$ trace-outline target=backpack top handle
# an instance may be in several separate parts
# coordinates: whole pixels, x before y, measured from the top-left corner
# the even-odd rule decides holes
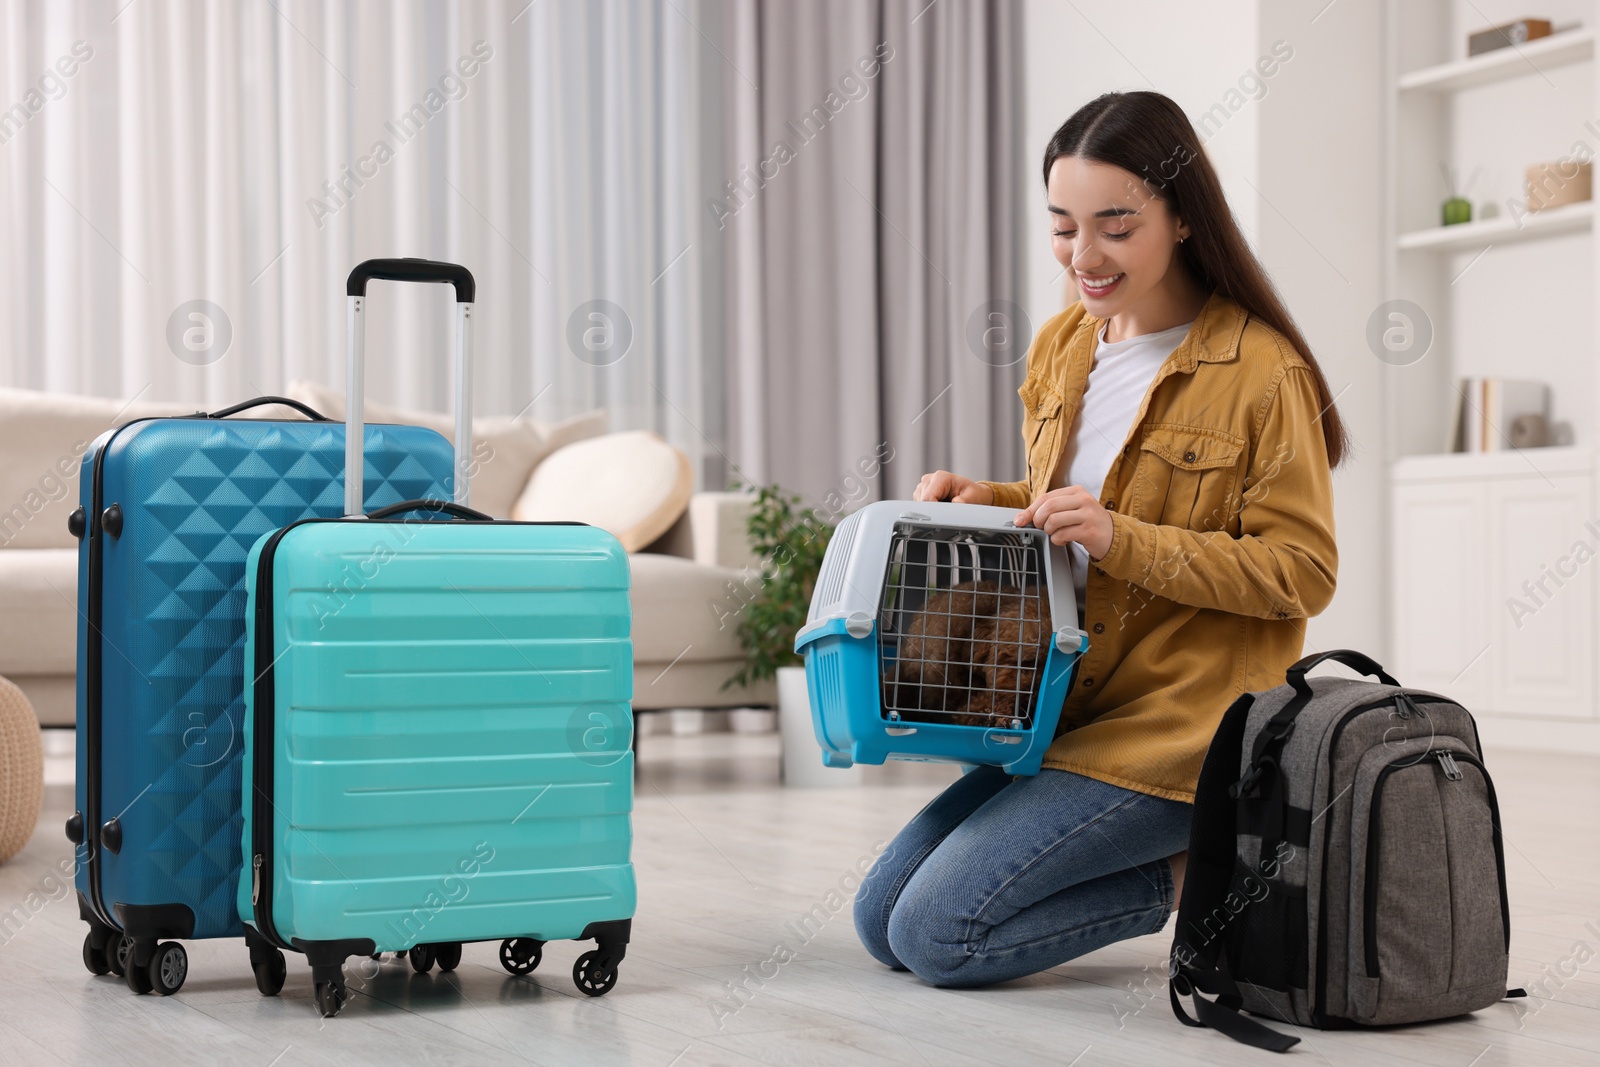
[[[1287,669],[1286,680],[1297,692],[1309,698],[1311,692],[1305,676],[1311,669],[1326,660],[1334,660],[1363,674],[1376,677],[1385,684],[1399,686],[1399,682],[1387,672],[1375,660],[1361,652],[1349,649],[1335,649],[1306,656]]]
[[[1255,737],[1250,765],[1244,775],[1229,790],[1230,796],[1237,798],[1255,794],[1269,768],[1275,771],[1277,754],[1292,731],[1298,715],[1314,696],[1306,673],[1325,660],[1333,660],[1361,673],[1375,677],[1382,683],[1397,687],[1401,684],[1372,658],[1361,652],[1349,649],[1335,649],[1306,656],[1287,669],[1285,678],[1296,694],[1266,723]]]

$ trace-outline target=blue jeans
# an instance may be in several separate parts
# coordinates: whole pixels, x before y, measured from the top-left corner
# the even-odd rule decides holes
[[[1073,772],[1047,769],[1016,781],[998,768],[985,766],[970,771],[933,800],[901,830],[864,879],[853,906],[857,934],[871,955],[893,969],[909,970],[935,986],[964,987],[987,985],[1039,972],[1120,940],[1161,931],[1174,908],[1173,875],[1167,858],[1187,849],[1193,805],[1120,788]]]

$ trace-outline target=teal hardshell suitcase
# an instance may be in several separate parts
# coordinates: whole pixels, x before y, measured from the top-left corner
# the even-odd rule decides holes
[[[350,957],[405,952],[416,969],[456,966],[464,942],[499,940],[501,963],[515,975],[538,965],[545,941],[595,939],[598,947],[581,955],[572,974],[582,992],[599,996],[614,985],[637,901],[630,840],[633,791],[631,622],[628,555],[613,535],[587,524],[499,522],[466,508],[466,468],[457,466],[456,502],[414,501],[362,515],[300,521],[259,539],[248,556],[247,660],[254,680],[246,696],[243,847],[247,861],[238,896],[260,990],[270,996],[284,983],[283,948],[307,954],[322,1014],[336,1015],[347,996],[342,964]],[[351,276],[352,317],[359,320],[366,278],[456,281],[459,305],[470,315],[472,281],[464,269],[404,260],[365,262]],[[352,327],[351,426],[360,426],[359,322]],[[467,354],[470,322],[458,311],[458,366]],[[458,396],[458,461],[466,411]]]

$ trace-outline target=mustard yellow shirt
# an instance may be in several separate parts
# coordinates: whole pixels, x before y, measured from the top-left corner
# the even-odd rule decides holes
[[[1110,464],[1099,499],[1113,520],[1113,540],[1104,557],[1090,562],[1082,624],[1091,639],[1063,708],[1060,729],[1042,764],[1156,796],[1192,803],[1202,760],[1224,710],[1241,693],[1282,685],[1285,669],[1302,655],[1305,620],[1325,609],[1334,594],[1337,566],[1331,480],[1315,383],[1307,364],[1282,335],[1221,294],[1213,293],[1149,388],[1124,449]],[[1042,494],[1079,408],[1101,323],[1078,303],[1045,323],[1031,345],[1021,396],[1028,477],[1016,482],[988,482],[996,505],[1023,508]]]

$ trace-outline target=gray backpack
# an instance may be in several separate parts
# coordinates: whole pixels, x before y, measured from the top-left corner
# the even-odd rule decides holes
[[[1324,1029],[1433,1020],[1473,1011],[1524,990],[1507,990],[1509,919],[1500,824],[1494,786],[1484,766],[1473,717],[1459,704],[1435,693],[1403,687],[1367,655],[1339,649],[1306,657],[1288,669],[1286,685],[1240,696],[1225,713],[1205,758],[1198,783],[1185,878],[1170,961],[1169,990],[1173,1011],[1186,1025],[1211,1027],[1249,1045],[1281,1052],[1299,1041],[1239,1013]],[[1330,658],[1380,681],[1307,675],[1309,669]],[[1179,998],[1192,995],[1198,1020],[1189,1017]]]

